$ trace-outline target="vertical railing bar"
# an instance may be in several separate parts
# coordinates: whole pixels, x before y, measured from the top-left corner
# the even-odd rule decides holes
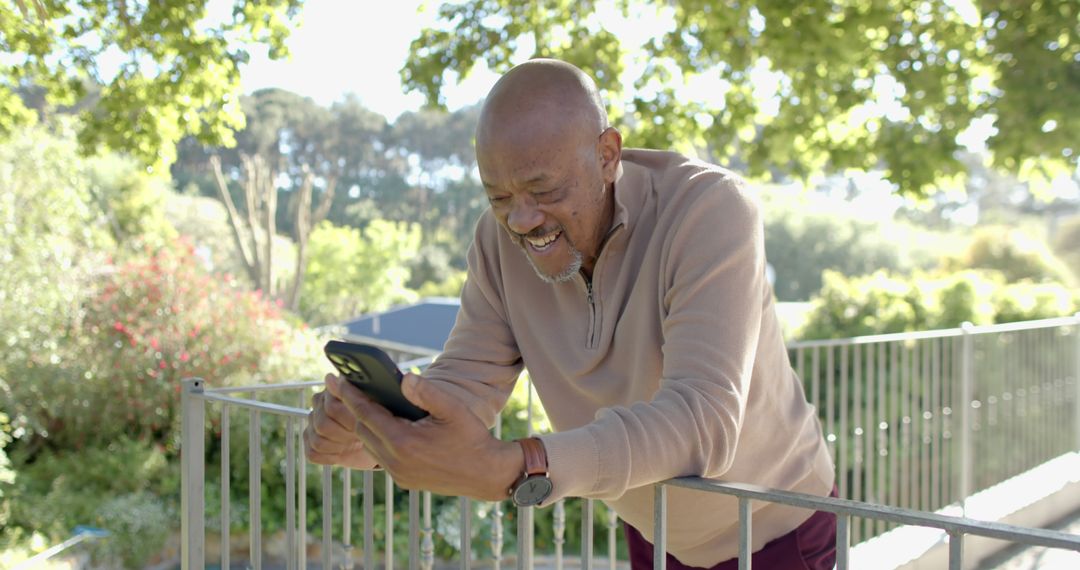
[[[930,511],[936,511],[942,507],[940,486],[942,465],[940,460],[942,429],[943,428],[940,392],[941,388],[941,370],[942,366],[941,355],[944,338],[932,340],[932,364],[930,409],[932,414],[931,437],[931,464],[930,468],[931,482]]]
[[[1076,321],[1074,335],[1074,356],[1075,362],[1073,374],[1073,388],[1074,392],[1073,397],[1074,408],[1073,412],[1075,439],[1073,449],[1080,449],[1080,311],[1073,315]]]
[[[740,540],[739,538],[739,570],[751,570],[752,564],[752,518],[751,499],[744,497],[738,497]]]
[[[230,567],[230,559],[231,527],[231,459],[230,455],[231,435],[230,404],[223,404],[221,411],[221,428],[222,432],[221,443],[221,543],[221,568],[226,569]]]
[[[493,570],[501,570],[503,539],[503,529],[502,520],[503,516],[502,507],[502,502],[497,502],[493,505],[492,514],[492,540],[491,542],[493,554]],[[501,414],[495,417],[494,434],[495,439],[501,439],[501,429],[502,417]]]
[[[185,570],[202,569],[205,565],[205,414],[206,402],[197,395],[203,393],[204,381],[198,378],[189,378],[182,381],[181,405],[182,417],[181,465],[182,470],[181,509],[181,567]]]
[[[472,504],[471,500],[467,497],[460,497],[461,531],[461,540],[462,570],[469,570],[471,567],[472,556],[471,551]]]
[[[878,421],[874,414],[876,403],[874,396],[874,389],[877,382],[875,354],[877,348],[873,345],[867,345],[865,349],[866,353],[866,384],[865,388],[866,396],[864,443],[864,454],[865,476],[864,497],[869,502],[875,502],[876,485],[876,441]],[[865,517],[860,523],[863,529],[863,536],[868,538],[874,535],[874,520]]]
[[[297,539],[298,547],[296,553],[296,567],[302,570],[308,569],[308,457],[306,453],[300,453],[300,460],[296,470],[299,477],[296,490],[297,498]],[[304,408],[308,405],[304,388],[298,392],[299,402],[297,407]],[[303,434],[301,430],[297,435],[297,445],[303,447]]]
[[[812,403],[820,417],[822,414],[822,409],[820,403],[820,347],[814,347],[812,354],[811,364],[812,368],[811,374],[812,378]]]
[[[901,399],[901,447],[902,451],[900,459],[901,486],[900,491],[900,506],[911,509],[911,491],[912,483],[911,479],[912,459],[912,420],[911,416],[912,406],[911,396],[912,392],[912,373],[913,349],[906,344],[901,354],[901,385],[900,389]]]
[[[923,340],[922,359],[922,371],[920,379],[921,394],[920,417],[921,427],[920,450],[920,499],[921,509],[925,511],[933,511],[930,501],[932,455],[931,450],[933,435],[931,428],[931,421],[934,416],[934,412],[931,402],[931,360],[935,339]]]
[[[351,539],[352,522],[351,518],[352,510],[352,469],[346,468],[342,468],[342,526],[342,541],[345,555],[344,568],[351,568],[353,560],[352,554],[353,550]]]
[[[609,570],[616,570],[617,564],[617,527],[618,517],[616,511],[608,505],[607,509],[608,527],[608,548]]]
[[[841,497],[864,501],[863,490],[863,478],[866,472],[865,461],[863,454],[863,443],[865,436],[862,411],[863,401],[862,395],[863,369],[863,362],[862,358],[864,347],[856,344],[853,351],[852,384],[853,391],[852,408],[854,430],[852,430],[852,449],[854,465],[853,490],[850,496],[841,495]],[[856,524],[854,531],[855,541],[858,542],[862,534],[860,525]]]
[[[526,520],[527,511],[533,507],[519,507],[517,509],[517,517],[518,521],[517,530],[517,570],[531,570],[530,549],[529,549],[527,532],[528,528]]]
[[[385,507],[385,515],[384,520],[385,524],[384,565],[385,569],[395,568],[394,563],[394,525],[393,521],[394,509],[394,486],[393,479],[389,471],[384,471]]]
[[[967,515],[966,507],[971,488],[972,464],[972,444],[973,436],[971,432],[972,424],[971,411],[974,375],[972,323],[966,322],[962,324],[963,344],[961,375],[961,396],[959,405],[961,418],[960,440],[961,465],[960,472],[959,498],[963,515]]]
[[[1054,425],[1066,425],[1072,411],[1069,407],[1068,390],[1068,379],[1070,375],[1070,368],[1072,363],[1068,362],[1070,353],[1068,344],[1070,337],[1062,332],[1058,337],[1058,354],[1054,359],[1059,363],[1055,385],[1055,401],[1058,405],[1058,421]],[[1064,430],[1050,430],[1058,434],[1060,445],[1057,450],[1080,449],[1080,419],[1075,420],[1077,434],[1074,441],[1070,441],[1072,437]],[[1080,336],[1080,318],[1076,327],[1076,336]],[[1076,364],[1080,369],[1080,361]],[[1080,355],[1080,348],[1076,351]]]
[[[322,529],[322,567],[326,569],[331,568],[332,558],[331,559],[332,549],[332,494],[333,490],[332,469],[329,465],[322,468],[322,518],[323,522]]]
[[[805,349],[801,347],[796,349],[796,362],[797,372],[801,383],[805,386],[806,377],[805,372]]]
[[[295,570],[296,566],[295,556],[297,547],[296,542],[296,514],[295,510],[296,476],[296,465],[295,418],[290,417],[286,419],[286,467],[285,471],[286,519],[286,570]],[[227,543],[223,543],[222,547],[225,551]],[[229,567],[223,565],[223,569]]]
[[[429,491],[424,491],[422,495],[423,499],[423,521],[421,551],[421,568],[424,570],[432,570],[434,563],[434,546],[432,520],[432,493]]]
[[[837,514],[837,521],[836,546],[836,566],[837,570],[847,570],[849,563],[850,529],[850,515],[844,514]]]
[[[666,522],[666,511],[667,507],[666,496],[666,486],[662,484],[654,484],[654,547],[653,570],[666,570],[666,537],[667,533]]]
[[[841,497],[849,498],[847,477],[849,462],[848,455],[849,441],[851,437],[848,431],[848,421],[849,391],[848,382],[850,373],[848,363],[849,350],[848,345],[842,345],[840,353],[840,392],[838,400],[830,398],[839,410],[839,428],[837,432],[838,442],[838,451],[840,458],[839,464],[840,468],[839,493]]]
[[[830,453],[837,465],[840,463],[837,459],[837,435],[835,423],[836,423],[836,400],[835,396],[836,388],[835,348],[830,347],[826,349],[826,363],[823,389],[825,390],[826,406],[825,404],[827,424],[827,443]]]
[[[964,534],[958,531],[949,531],[949,570],[963,570],[963,542]]]
[[[561,499],[553,506],[553,540],[555,548],[555,560],[556,570],[563,570],[564,562],[565,526],[565,500]]]
[[[875,425],[878,448],[875,454],[876,467],[878,500],[882,504],[889,504],[887,495],[886,476],[888,472],[888,458],[889,448],[888,433],[882,426],[888,427],[887,400],[888,394],[887,389],[888,371],[887,364],[888,352],[886,343],[878,343],[877,348],[877,381],[876,392],[878,425]],[[886,521],[878,520],[875,524],[876,530],[875,535],[883,533],[887,529]]]
[[[262,565],[261,530],[261,417],[259,410],[251,409],[249,417],[249,510],[250,515],[249,526],[250,531],[249,538],[251,564],[254,570],[261,570]]]
[[[950,344],[951,361],[950,366],[948,396],[949,400],[950,414],[948,418],[948,427],[950,434],[949,448],[946,458],[948,463],[946,473],[951,474],[947,481],[948,489],[946,504],[952,504],[959,501],[958,492],[959,484],[958,475],[961,469],[958,467],[959,451],[962,441],[958,434],[962,427],[959,416],[958,402],[962,400],[960,393],[962,383],[963,351],[964,337],[953,338]]]
[[[534,551],[534,535],[535,531],[534,516],[534,507],[526,507],[524,511],[519,510],[519,515],[524,526],[519,527],[520,531],[518,539],[519,543],[524,543],[526,548],[526,570],[533,570],[535,552]],[[533,384],[530,376],[527,380],[527,420],[526,424],[528,437],[534,435]]]
[[[374,471],[366,470],[363,475],[364,498],[363,503],[364,535],[364,569],[374,568],[374,553],[375,549],[374,540]]]
[[[899,342],[889,344],[890,362],[890,369],[889,428],[889,453],[888,451],[890,480],[889,489],[889,506],[901,506],[899,500],[900,477],[899,462],[899,435],[901,422],[900,387],[900,357],[899,352],[902,346]],[[892,528],[896,526],[891,523],[887,523],[886,528]]]
[[[581,568],[584,570],[592,570],[593,560],[593,533],[594,511],[594,501],[591,499],[585,499],[582,517],[581,554]]]
[[[411,570],[419,570],[419,554],[420,550],[419,537],[419,520],[420,514],[419,495],[419,491],[415,489],[408,490],[408,517],[409,521],[408,540],[408,549],[409,555],[408,568]]]

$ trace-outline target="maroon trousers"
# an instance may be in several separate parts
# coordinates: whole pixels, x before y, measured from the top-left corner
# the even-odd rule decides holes
[[[752,567],[757,570],[830,570],[835,566],[836,552],[836,515],[818,510],[796,529],[768,543],[760,550],[752,554]],[[654,547],[632,526],[624,523],[624,529],[628,544],[632,570],[648,570],[653,568]],[[701,568],[688,566],[680,562],[669,553],[666,562],[668,570],[701,570]],[[738,570],[738,557],[718,563],[706,570]],[[835,487],[830,496],[838,496]]]

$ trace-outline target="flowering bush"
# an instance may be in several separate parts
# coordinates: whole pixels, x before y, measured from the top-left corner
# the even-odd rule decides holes
[[[26,368],[37,381],[13,384],[14,401],[31,428],[55,446],[81,445],[94,441],[106,442],[121,434],[159,443],[171,443],[178,414],[181,379],[201,376],[210,387],[277,381],[314,376],[325,367],[315,335],[287,320],[279,305],[264,298],[259,291],[249,292],[228,276],[220,280],[203,271],[191,245],[181,240],[103,274],[86,302],[80,321],[73,324],[56,351],[32,355]]]

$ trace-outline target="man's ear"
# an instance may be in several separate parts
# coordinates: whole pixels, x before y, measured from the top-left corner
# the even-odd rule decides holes
[[[598,143],[599,152],[604,179],[606,183],[610,183],[614,182],[616,178],[621,157],[622,143],[621,133],[615,127],[608,127],[601,134]]]

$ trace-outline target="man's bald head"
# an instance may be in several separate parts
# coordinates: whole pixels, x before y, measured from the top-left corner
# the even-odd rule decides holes
[[[506,130],[521,129],[535,131],[537,127],[572,128],[594,138],[608,126],[606,111],[594,81],[580,69],[566,62],[549,59],[534,59],[516,66],[499,79],[489,93],[482,109],[476,133],[478,147]]]

